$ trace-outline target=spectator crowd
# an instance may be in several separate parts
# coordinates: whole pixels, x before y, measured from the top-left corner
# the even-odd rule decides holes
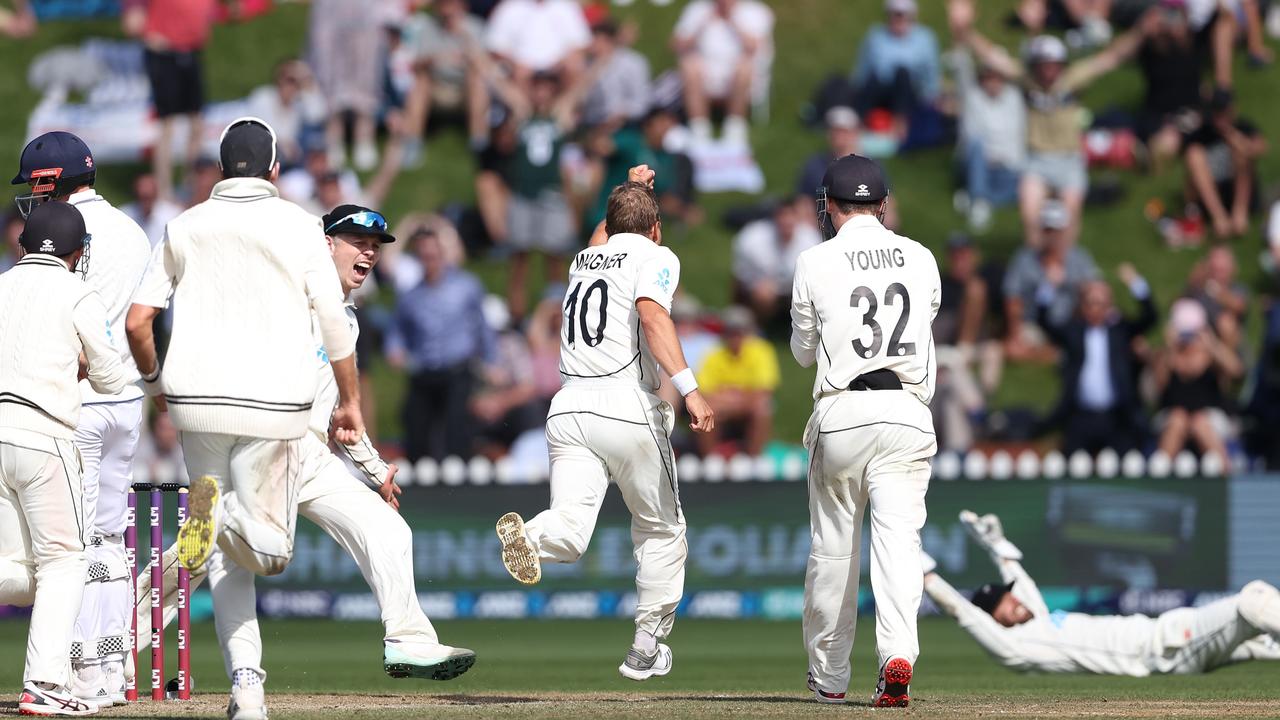
[[[945,238],[915,238],[939,249],[944,301],[934,327],[939,385],[933,406],[941,449],[1057,442],[1064,451],[1192,452],[1228,460],[1244,451],[1278,461],[1274,429],[1280,402],[1280,312],[1241,282],[1237,259],[1256,256],[1247,239],[1261,227],[1263,277],[1274,286],[1280,275],[1280,202],[1265,216],[1269,189],[1257,166],[1268,141],[1236,105],[1236,57],[1256,70],[1272,63],[1264,25],[1280,11],[1263,0],[1018,0],[998,40],[983,33],[977,0],[947,0],[945,29],[921,24],[916,0],[887,0],[845,69],[816,84],[812,101],[800,114],[825,138],[825,150],[793,161],[787,195],[757,199],[725,216],[733,232],[728,309],[705,311],[697,287],[686,287],[671,311],[690,363],[722,424],[713,435],[674,438],[680,451],[762,455],[774,445],[774,411],[781,380],[778,342],[788,335],[792,276],[799,253],[821,242],[812,197],[831,159],[856,152],[884,158],[950,146],[958,231]],[[539,444],[546,408],[560,383],[558,353],[566,265],[601,219],[606,194],[638,163],[652,167],[665,222],[693,228],[707,221],[695,189],[698,154],[712,144],[752,151],[752,125],[770,122],[775,22],[787,6],[758,0],[688,0],[668,34],[673,66],[656,69],[634,46],[640,34],[660,31],[619,19],[607,2],[568,0],[311,0],[305,49],[278,64],[244,102],[278,134],[281,194],[318,214],[346,201],[380,207],[405,168],[431,167],[433,141],[442,131],[462,134],[474,161],[474,205],[450,202],[398,219],[395,244],[360,298],[362,348],[404,377],[398,442],[405,458],[501,457]],[[150,170],[135,178],[128,211],[157,243],[168,220],[209,194],[219,168],[201,149],[206,44],[220,12],[247,15],[256,4],[193,0],[123,0],[123,28],[141,43],[159,132]],[[1134,265],[1100,268],[1088,248],[1119,240],[1092,234],[1091,207],[1115,200],[1116,182],[1097,168],[1182,176],[1178,197],[1147,204],[1154,236],[1197,257],[1178,297],[1159,297]],[[1085,105],[1091,84],[1131,64],[1143,89],[1123,111]],[[996,399],[1013,367],[1055,367],[1060,395]],[[466,262],[482,255],[503,260],[505,291],[491,295]],[[0,32],[19,39],[39,31],[26,1],[0,17]],[[1018,220],[1017,248],[998,254],[989,241],[1001,212]],[[149,457],[162,459],[176,447],[165,418],[152,418]],[[12,263],[20,223],[11,214],[4,222],[0,269]],[[893,199],[885,223],[896,230],[907,213]],[[1244,332],[1252,314],[1261,314],[1261,337]],[[669,383],[662,393],[680,410]]]

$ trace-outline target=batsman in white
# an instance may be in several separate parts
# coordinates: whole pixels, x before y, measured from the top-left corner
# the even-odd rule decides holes
[[[83,598],[71,648],[76,696],[105,708],[124,700],[125,664],[132,599],[123,541],[126,519],[126,494],[133,481],[132,467],[142,419],[143,396],[136,367],[125,340],[125,322],[132,296],[145,273],[152,249],[143,229],[94,190],[96,171],[90,149],[74,134],[58,131],[36,137],[25,147],[15,184],[30,184],[31,193],[18,199],[20,211],[26,214],[37,204],[52,200],[70,203],[80,211],[93,242],[93,262],[86,265],[84,279],[107,307],[107,319],[129,383],[119,395],[100,394],[85,380],[81,381],[82,408],[74,440],[82,458],[88,569]]]
[[[929,249],[882,226],[889,196],[880,166],[863,156],[847,155],[830,164],[818,194],[818,216],[826,242],[801,254],[795,271],[792,305],[792,353],[802,366],[818,365],[813,391],[815,406],[803,437],[810,454],[809,489],[812,541],[805,581],[803,632],[809,659],[808,685],[820,702],[843,703],[850,677],[850,658],[856,624],[862,515],[871,510],[871,579],[875,602],[879,680],[872,702],[879,707],[905,707],[909,702],[909,683],[919,651],[916,619],[922,595],[919,534],[926,517],[925,499],[936,442],[929,408],[936,372],[931,326],[942,299],[937,264]]]
[[[82,412],[77,375],[87,361],[87,379],[97,393],[119,393],[129,380],[113,342],[105,308],[95,291],[74,271],[85,258],[90,239],[80,212],[68,203],[46,203],[31,210],[20,239],[22,258],[0,280],[0,400],[0,604],[32,606],[23,687],[17,706],[22,714],[50,716],[93,714],[99,708],[72,695],[69,651],[87,571],[86,542],[90,532],[83,505],[80,456],[72,441]]]
[[[400,488],[395,484],[396,466],[385,463],[365,434],[355,446],[337,446],[359,472],[359,481],[328,445],[330,416],[338,403],[338,389],[316,327],[317,388],[309,432],[303,439],[298,513],[312,521],[337,541],[355,560],[380,605],[384,627],[384,669],[390,676],[450,680],[467,671],[475,662],[474,651],[441,645],[435,630],[418,602],[415,584],[411,529],[398,513]],[[353,335],[360,331],[350,296],[369,277],[380,258],[384,244],[396,241],[381,213],[356,205],[341,205],[321,219],[347,304],[347,319]],[[166,625],[177,617],[177,554],[176,547],[165,552],[164,615]],[[217,585],[226,574],[248,572],[228,562],[216,548],[205,568],[191,573],[192,589],[209,577]],[[150,595],[150,573],[142,573],[138,580],[139,609],[137,614],[139,650],[150,645],[150,607],[140,601]],[[229,669],[261,666],[261,642],[233,644]]]
[[[340,398],[332,420],[335,440],[354,445],[363,435],[353,337],[343,305],[343,295],[318,218],[279,197],[273,182],[279,171],[274,130],[257,118],[240,118],[225,128],[219,147],[223,180],[214,186],[211,197],[170,221],[126,320],[129,341],[146,389],[167,409],[179,431],[190,482],[190,516],[178,535],[178,560],[191,571],[202,568],[217,543],[227,560],[251,572],[210,576],[216,627],[225,660],[261,655],[251,574],[272,575],[283,571],[291,558],[308,428],[316,393],[316,349],[311,330],[313,313],[333,370]],[[234,720],[266,718],[262,667],[228,667],[233,683],[228,715]],[[173,332],[162,372],[157,360],[151,322],[172,296],[174,305]]]
[[[1002,577],[1001,583],[986,585],[968,600],[937,574],[933,560],[924,554],[925,589],[938,608],[956,619],[992,657],[1009,669],[1027,672],[1104,674],[1143,677],[1155,674],[1183,674],[1200,673],[1245,660],[1280,660],[1280,590],[1260,580],[1245,585],[1241,592],[1200,607],[1174,609],[1153,618],[1144,615],[1104,616],[1049,610],[1034,581],[1021,565],[1022,552],[1006,538],[996,515],[979,516],[966,509],[959,517],[973,539],[990,554]]]
[[[652,172],[642,182],[629,181],[614,189],[608,199],[605,226],[607,241],[581,251],[572,262],[564,306],[560,368],[564,385],[551,402],[546,429],[551,465],[551,507],[525,524],[518,513],[506,513],[497,523],[504,565],[515,579],[529,585],[541,579],[541,562],[575,563],[587,548],[610,480],[616,482],[632,515],[632,536],[637,564],[637,599],[634,642],[619,670],[623,676],[637,681],[669,673],[673,655],[666,644],[682,594],[687,544],[669,435],[674,423],[673,409],[654,394],[660,383],[658,367],[670,375],[677,390],[684,396],[694,431],[712,430],[715,420],[688,367],[669,313],[681,269],[676,255],[663,246],[659,208],[651,188]]]

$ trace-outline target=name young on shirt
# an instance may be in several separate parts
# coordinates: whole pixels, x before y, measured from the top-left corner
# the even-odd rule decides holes
[[[575,263],[574,270],[608,270],[620,268],[628,253],[621,253],[616,255],[594,254],[581,254],[576,258]]]
[[[853,270],[875,270],[895,267],[900,268],[905,266],[905,258],[901,248],[888,249],[881,248],[872,250],[861,250],[845,253]]]

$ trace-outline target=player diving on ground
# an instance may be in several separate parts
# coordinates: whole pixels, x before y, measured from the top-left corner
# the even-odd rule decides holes
[[[963,511],[959,517],[974,540],[988,552],[1001,573],[1001,583],[985,585],[968,600],[937,574],[933,560],[925,555],[925,591],[941,610],[954,618],[992,657],[1009,669],[1026,672],[1081,673],[1143,677],[1155,674],[1193,674],[1248,660],[1280,660],[1280,590],[1260,580],[1249,583],[1238,593],[1200,607],[1174,609],[1153,618],[1145,615],[1101,616],[1058,610],[1050,612],[1035,583],[1021,565],[1022,552],[1005,538],[998,517]]]

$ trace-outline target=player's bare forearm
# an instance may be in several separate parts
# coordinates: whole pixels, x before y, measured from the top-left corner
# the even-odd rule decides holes
[[[333,415],[331,432],[333,439],[345,445],[354,445],[364,436],[365,430],[360,405],[359,377],[354,353],[342,359],[330,360],[339,394],[339,404]]]
[[[161,309],[136,303],[130,306],[126,319],[126,334],[130,350],[140,373],[144,377],[154,376],[158,369],[158,358],[155,345],[153,323]]]

